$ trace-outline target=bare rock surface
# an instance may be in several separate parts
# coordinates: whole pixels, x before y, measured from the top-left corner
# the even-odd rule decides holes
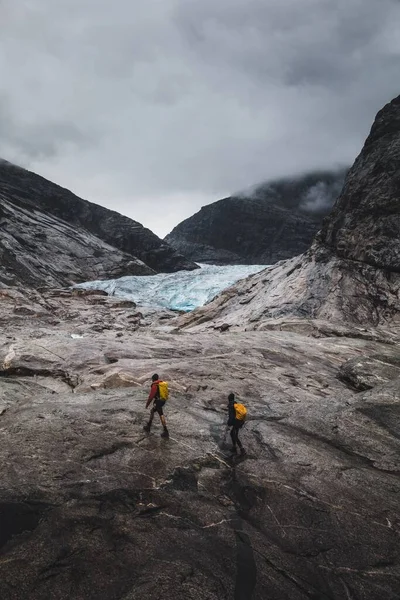
[[[248,600],[325,599],[398,600],[400,583],[400,452],[400,382],[397,371],[400,337],[394,328],[359,328],[311,320],[281,319],[262,331],[219,330],[194,333],[173,328],[166,312],[156,315],[97,292],[56,290],[30,292],[7,289],[0,294],[0,518],[0,597],[4,600],[145,600],[162,598]],[[144,406],[151,375],[156,370],[170,382],[171,396],[166,409],[171,439],[161,440],[159,423],[148,436],[141,430],[147,416]],[[231,456],[225,435],[226,395],[233,390],[248,406],[249,420],[241,435],[248,454],[243,458]],[[343,378],[344,369],[362,363],[369,390],[361,392]]]
[[[338,258],[332,255],[327,262],[318,259],[318,254],[321,249],[315,246],[309,253],[280,263],[249,277],[224,291],[211,302],[180,319],[177,326],[184,327],[211,328],[227,323],[241,328],[254,329],[270,328],[271,321],[291,317],[306,319],[310,318],[335,323],[342,322],[363,328],[365,324],[378,325],[388,323],[400,324],[400,277],[398,273],[379,269],[362,263]]]
[[[54,287],[91,280],[116,278],[127,275],[149,275],[159,272],[172,272],[184,269],[196,269],[197,265],[189,261],[139,223],[110,210],[84,200],[37,175],[4,161],[0,161],[0,284],[38,287],[45,284]]]
[[[155,274],[154,270],[138,259],[111,246],[89,232],[77,228],[57,218],[38,211],[31,211],[15,205],[2,198],[0,212],[1,220],[0,224],[1,232],[0,252],[1,257],[0,276],[1,282],[10,285],[22,284],[34,287],[41,285],[56,286],[81,282],[90,279],[105,279],[109,277],[120,277],[128,274],[145,275]]]

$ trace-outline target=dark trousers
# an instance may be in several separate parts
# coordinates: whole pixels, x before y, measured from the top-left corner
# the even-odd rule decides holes
[[[239,431],[242,426],[242,423],[235,423],[232,427],[230,434],[232,441],[234,447],[238,446],[239,448],[243,447],[241,442],[239,439]]]

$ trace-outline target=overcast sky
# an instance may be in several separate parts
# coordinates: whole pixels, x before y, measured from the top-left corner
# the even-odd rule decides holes
[[[162,236],[205,204],[264,180],[314,169],[352,163],[361,148],[377,111],[400,92],[400,4],[398,0],[0,0],[0,156],[35,171],[88,199],[132,217]]]

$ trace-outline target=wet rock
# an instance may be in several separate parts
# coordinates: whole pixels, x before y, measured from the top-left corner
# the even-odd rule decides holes
[[[198,483],[196,473],[191,467],[177,467],[167,481],[165,485],[171,487],[176,490],[185,491],[197,491],[198,487]]]

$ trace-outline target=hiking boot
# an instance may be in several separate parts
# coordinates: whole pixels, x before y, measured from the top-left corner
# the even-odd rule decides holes
[[[169,433],[167,429],[165,428],[163,432],[161,433],[161,437],[164,438],[169,438]]]
[[[143,426],[143,430],[147,433],[150,433],[151,426],[149,424],[145,424],[147,425]]]

